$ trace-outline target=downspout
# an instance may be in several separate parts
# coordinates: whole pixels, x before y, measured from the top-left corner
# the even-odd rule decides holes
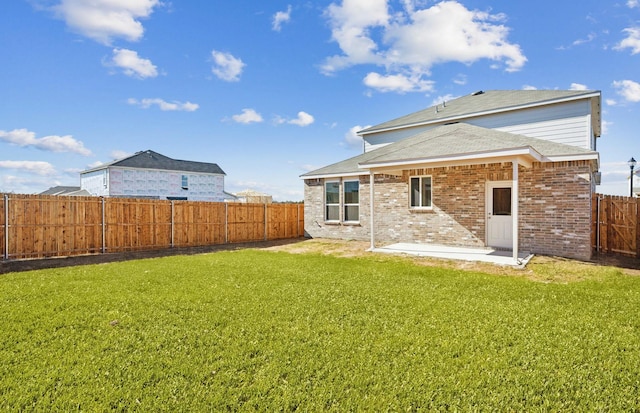
[[[518,173],[518,168],[519,164],[517,158],[512,162],[513,166],[512,198],[512,229],[513,233],[512,237],[513,241],[513,259],[516,264],[520,264],[519,257],[519,250],[518,252],[519,241],[518,237],[519,233],[519,196]]]
[[[373,251],[375,248],[374,222],[374,174],[373,170],[370,170],[369,178],[370,182],[370,249],[368,250]]]

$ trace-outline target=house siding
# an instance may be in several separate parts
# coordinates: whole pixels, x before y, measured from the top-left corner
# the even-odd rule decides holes
[[[404,170],[401,176],[376,175],[374,188],[375,240],[378,245],[398,242],[429,243],[457,246],[481,247],[486,245],[486,185],[488,181],[512,180],[512,163],[495,163],[491,164]],[[581,162],[536,163],[530,168],[519,167],[519,214],[520,220],[519,249],[538,254],[563,256],[568,258],[589,259],[591,255],[590,242],[590,230],[591,164],[585,160]],[[366,240],[370,239],[369,194],[370,189],[367,177],[360,177],[360,221],[359,225],[345,224],[329,224],[324,222],[324,180],[305,180],[305,229],[310,237]],[[409,207],[408,181],[411,176],[432,176],[432,210],[414,210]]]
[[[109,192],[108,185],[108,180],[107,178],[108,174],[107,169],[99,170],[81,174],[81,189],[85,190],[94,196],[108,196]]]
[[[589,100],[569,102],[543,107],[524,109],[506,113],[502,113],[464,119],[463,122],[473,125],[555,142],[595,150],[591,121],[591,110]],[[406,128],[372,134],[364,136],[365,144],[365,151],[370,151],[444,124],[440,123],[416,127]]]
[[[141,197],[157,199],[166,199],[170,197],[184,197],[188,200],[222,202],[226,198],[224,194],[224,176],[219,174],[210,174],[189,172],[128,168],[110,167],[104,169],[81,174],[81,187],[96,196],[135,197]],[[187,189],[182,188],[182,175],[187,177],[188,185]]]

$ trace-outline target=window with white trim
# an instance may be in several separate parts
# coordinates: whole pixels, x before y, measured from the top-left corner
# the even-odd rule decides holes
[[[410,177],[410,208],[432,208],[432,181],[431,176],[423,176],[419,177]]]
[[[359,180],[353,181],[343,181],[343,195],[344,211],[343,220],[346,222],[359,222]]]
[[[331,181],[329,182],[325,182],[325,221],[340,221],[340,183],[337,181]]]

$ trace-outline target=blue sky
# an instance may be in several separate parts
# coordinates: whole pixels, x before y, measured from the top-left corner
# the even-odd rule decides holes
[[[79,171],[140,151],[150,149],[176,159],[217,163],[226,173],[225,189],[231,193],[249,188],[272,194],[277,201],[303,200],[301,174],[360,153],[362,149],[353,132],[480,89],[590,89],[602,91],[603,134],[598,143],[603,177],[598,192],[623,195],[628,194],[628,158],[640,159],[640,5],[638,0],[602,1],[434,1],[418,0],[264,1],[56,0],[9,0],[0,4],[0,192],[37,193],[55,185],[79,185]]]

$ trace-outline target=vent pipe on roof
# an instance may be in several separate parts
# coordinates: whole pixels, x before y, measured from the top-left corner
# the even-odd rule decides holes
[[[480,95],[485,93],[484,91],[480,90],[478,91],[477,91],[471,94],[473,95],[471,96],[475,96]]]

